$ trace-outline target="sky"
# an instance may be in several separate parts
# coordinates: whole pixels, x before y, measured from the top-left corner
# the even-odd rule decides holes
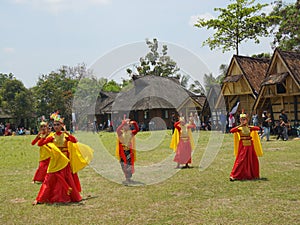
[[[214,76],[218,76],[220,64],[229,64],[234,51],[223,53],[220,49],[210,50],[208,46],[202,46],[202,42],[213,34],[211,30],[197,28],[193,25],[199,17],[204,18],[217,18],[218,14],[213,8],[224,8],[233,1],[227,0],[159,0],[146,1],[140,0],[20,0],[0,0],[0,28],[1,32],[0,39],[0,73],[11,73],[28,88],[35,86],[39,76],[55,71],[64,65],[72,67],[82,63],[86,64],[88,68],[92,68],[96,61],[112,53],[120,54],[115,50],[136,43],[145,43],[145,39],[157,38],[160,43],[169,44],[193,53],[207,68]],[[242,43],[239,54],[249,56],[264,52],[273,53],[270,43],[273,38],[260,38],[261,42],[258,46],[251,41]],[[273,1],[263,0],[256,0],[256,3],[269,3]],[[132,52],[132,56],[139,58],[144,56]],[[268,6],[264,10],[268,13],[272,8]],[[120,71],[127,65],[118,65]],[[293,3],[297,0],[288,0],[284,2]],[[131,50],[126,50],[126,54],[131,54]],[[112,76],[110,74],[96,76]],[[113,61],[114,57],[108,58]]]

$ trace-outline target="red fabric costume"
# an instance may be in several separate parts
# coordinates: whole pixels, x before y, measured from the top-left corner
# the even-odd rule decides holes
[[[260,128],[255,126],[251,126],[245,125],[247,126],[243,126],[235,127],[230,130],[231,133],[237,133],[234,135],[238,135],[240,139],[238,142],[238,149],[236,157],[232,171],[230,175],[230,180],[250,180],[259,178],[259,163],[255,147],[256,144],[253,142],[259,142],[259,140],[253,139],[251,134],[260,130]]]
[[[50,161],[50,157],[47,153],[45,148],[41,147],[40,148],[40,154],[39,165],[37,169],[33,178],[33,181],[36,182],[43,182],[47,173],[48,166]],[[34,145],[41,139],[37,137],[37,138],[34,139],[31,144]]]
[[[191,163],[191,151],[192,153],[193,144],[191,138],[193,138],[189,134],[191,128],[195,128],[196,127],[195,124],[189,124],[183,125],[185,126],[180,125],[180,121],[179,121],[174,124],[175,129],[178,131],[179,135],[179,141],[176,150],[176,154],[173,161],[174,161],[180,164],[184,164]]]
[[[43,183],[36,199],[37,203],[59,203],[78,202],[82,200],[82,198],[80,195],[81,187],[77,173],[72,173],[69,162],[64,168],[58,171],[54,172],[48,172]],[[71,135],[67,135],[63,132],[56,132],[54,135],[47,138],[42,138],[38,143],[39,147],[40,146],[46,145],[53,142],[58,149],[59,149],[68,159],[71,153],[68,147],[68,142],[76,143],[77,141],[75,137]]]
[[[131,178],[133,173],[134,173],[134,164],[136,157],[134,136],[138,133],[139,129],[138,125],[135,121],[131,121],[131,123],[134,127],[133,131],[129,129],[127,130],[123,129],[126,124],[126,120],[123,120],[122,124],[117,128],[118,142],[116,150],[116,156],[120,161],[123,172],[127,180]]]

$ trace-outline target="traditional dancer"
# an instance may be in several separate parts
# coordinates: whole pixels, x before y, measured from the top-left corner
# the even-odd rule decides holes
[[[191,163],[191,152],[193,148],[194,150],[194,143],[192,135],[191,129],[197,127],[191,119],[190,122],[186,124],[184,117],[180,117],[179,121],[174,124],[175,128],[174,135],[173,133],[170,148],[173,149],[176,153],[176,154],[173,161],[177,162],[177,167],[175,168],[180,168],[180,164],[185,164],[185,166],[181,168],[188,168],[191,166],[187,165]]]
[[[259,127],[253,126],[248,126],[248,117],[243,111],[240,115],[240,125],[231,129],[230,132],[234,134],[234,153],[236,157],[232,171],[230,175],[230,181],[239,180],[250,180],[259,178],[259,165],[258,156],[262,156],[263,154],[261,146],[260,139],[258,135]]]
[[[122,184],[127,185],[133,182],[131,179],[134,172],[134,163],[136,159],[135,140],[135,136],[138,132],[139,130],[138,125],[136,121],[130,121],[130,119],[125,119],[125,117],[121,124],[117,129],[117,136],[118,138],[116,150],[116,156],[119,160],[124,174],[126,179]],[[134,127],[133,131],[130,129],[132,124]]]
[[[41,138],[38,143],[39,146],[45,146],[50,152],[51,156],[46,176],[36,199],[33,203],[34,205],[40,203],[59,203],[78,202],[82,200],[80,193],[81,191],[81,187],[77,172],[84,168],[91,160],[93,156],[93,150],[88,146],[77,142],[77,139],[66,131],[66,128],[61,117],[59,116],[53,118],[54,120],[53,124],[55,132],[50,134],[47,138]]]
[[[39,164],[38,169],[37,169],[33,178],[33,183],[39,182],[43,182],[46,175],[50,159],[50,153],[45,147],[41,146],[39,152],[40,157],[39,158]],[[31,144],[34,145],[42,138],[46,138],[50,133],[49,127],[47,122],[42,121],[40,124],[40,129],[37,135],[33,141],[32,140]]]

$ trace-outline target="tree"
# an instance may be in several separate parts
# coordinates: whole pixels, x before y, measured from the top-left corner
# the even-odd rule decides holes
[[[282,0],[277,0],[276,5],[270,15],[276,16],[279,18],[273,21],[274,26],[273,31],[275,37],[273,43],[273,47],[279,47],[284,50],[289,50],[300,51],[300,32],[299,28],[300,20],[300,0],[299,0],[294,4],[283,4]]]
[[[271,54],[269,53],[261,53],[257,54],[251,55],[251,57],[256,58],[264,58],[271,59]]]
[[[189,91],[190,91],[196,94],[204,94],[205,91],[203,87],[199,81],[197,80],[195,80],[194,83],[190,84]]]
[[[15,78],[13,75],[14,74],[9,73],[11,74],[6,74],[0,73],[0,93],[1,91],[2,86],[3,88],[3,83],[7,80],[11,80]],[[0,96],[0,108],[2,105],[2,98],[3,98],[1,94]]]
[[[152,42],[147,39],[146,38],[146,43],[151,52],[147,53],[145,57],[141,57],[139,61],[140,61],[140,65],[136,66],[136,71],[132,71],[131,69],[127,69],[127,73],[131,76],[134,74],[137,76],[142,76],[151,75],[167,77],[180,77],[180,73],[176,73],[180,70],[177,66],[176,62],[172,60],[170,56],[167,55],[167,51],[168,49],[167,45],[163,45],[162,48],[162,52],[160,53],[158,52],[158,48],[159,48],[157,39],[154,38]]]
[[[26,88],[22,82],[16,79],[12,76],[8,76],[8,78],[4,80],[2,84],[1,85],[0,94],[2,103],[2,107],[3,111],[11,115],[16,118],[16,123],[19,127],[20,125],[24,126],[23,122],[25,122],[22,120],[32,117],[33,112],[33,108],[32,104],[33,100],[31,91],[27,90]]]
[[[223,83],[223,79],[224,79],[228,70],[228,65],[224,64],[221,64],[219,68],[220,73],[216,78],[216,82],[221,85]]]
[[[102,90],[108,92],[120,92],[121,90],[121,85],[120,85],[115,81],[113,80],[107,81],[107,78],[106,81],[103,86]]]
[[[204,74],[204,82],[206,93],[210,92],[209,91],[214,85],[219,84],[219,81],[214,77],[212,73],[208,73],[210,74]]]
[[[195,26],[201,28],[214,29],[215,33],[205,41],[204,41],[202,45],[208,45],[211,50],[220,47],[222,48],[223,52],[233,50],[235,50],[237,55],[239,54],[239,46],[243,41],[252,40],[256,43],[260,43],[258,37],[262,37],[269,36],[269,32],[268,29],[271,25],[271,21],[279,17],[272,15],[268,15],[260,12],[262,8],[266,7],[269,4],[259,4],[254,5],[255,0],[237,0],[233,3],[228,5],[227,8],[216,8],[213,10],[221,12],[217,19],[212,19],[206,20],[203,18],[199,18],[199,19]]]
[[[179,73],[180,69],[175,61],[171,57],[167,55],[168,48],[167,45],[162,45],[162,52],[160,53],[158,52],[159,46],[157,39],[154,38],[153,41],[146,39],[146,43],[151,51],[144,57],[139,58],[140,64],[137,66],[135,66],[136,72],[129,68],[125,71],[133,78],[141,76],[152,75],[166,77],[172,77],[177,79],[181,85],[186,88],[188,85],[189,77],[185,75]]]
[[[54,71],[47,75],[41,75],[38,80],[37,85],[33,87],[33,91],[36,101],[35,100],[36,106],[36,112],[38,116],[44,115],[47,117],[55,110],[59,109],[66,121],[66,125],[71,119],[72,107],[72,103],[75,90],[79,81],[78,76],[73,74],[69,74],[67,69],[63,67],[54,73]]]

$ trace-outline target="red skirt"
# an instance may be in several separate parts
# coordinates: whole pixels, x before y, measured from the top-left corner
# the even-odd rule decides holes
[[[180,164],[192,163],[191,162],[191,151],[192,151],[190,142],[189,140],[183,141],[185,140],[180,139],[178,144],[177,147],[176,154],[174,158],[174,161]]]
[[[259,178],[259,163],[258,158],[254,149],[253,144],[253,142],[251,146],[244,146],[242,145],[242,141],[240,140],[238,152],[230,177],[239,180],[250,180]]]
[[[79,192],[81,191],[80,183],[77,174],[72,174],[69,163],[65,168],[59,171],[52,173],[47,173],[44,181],[41,187],[36,199],[38,203],[59,203],[78,202],[82,200],[82,198]]]
[[[34,178],[33,176],[33,181],[43,182],[47,173],[48,166],[50,161],[50,158],[44,160],[39,162],[39,166],[35,173]]]

